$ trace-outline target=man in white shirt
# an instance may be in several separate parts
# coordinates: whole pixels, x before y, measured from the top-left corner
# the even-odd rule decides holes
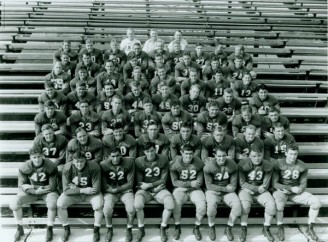
[[[158,38],[158,34],[156,29],[155,31],[154,29],[150,31],[150,39],[148,39],[145,43],[143,47],[143,51],[144,51],[149,54],[151,52],[155,50],[156,48],[156,42],[160,41],[164,42],[164,41]]]
[[[128,28],[127,31],[127,38],[123,39],[120,44],[120,49],[126,53],[127,56],[132,50],[133,52],[133,45],[136,43],[142,44],[141,43],[138,39],[135,38],[134,34],[134,30],[132,28]]]

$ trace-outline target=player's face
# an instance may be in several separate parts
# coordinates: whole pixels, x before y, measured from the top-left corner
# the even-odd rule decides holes
[[[70,43],[65,42],[64,44],[63,42],[62,48],[64,52],[69,52],[70,48]]]
[[[232,93],[227,93],[225,92],[223,96],[225,102],[227,103],[231,103],[233,98],[233,97]]]
[[[51,129],[47,129],[43,131],[42,134],[42,135],[47,142],[50,142],[54,140],[54,131]]]
[[[180,44],[179,43],[175,43],[173,46],[173,48],[176,53],[180,51],[181,49]]]
[[[40,154],[32,154],[30,155],[30,159],[35,167],[39,167],[41,166],[43,162],[41,161],[43,161],[42,157],[43,159],[43,154],[39,153]]]
[[[111,153],[109,158],[110,158],[111,161],[113,165],[119,165],[121,160],[121,154],[118,152],[114,152],[116,153]]]
[[[235,55],[238,56],[243,56],[244,52],[242,48],[239,46],[238,45],[235,49]]]
[[[186,151],[185,149],[182,153],[183,162],[189,164],[192,162],[193,156],[193,151]]]
[[[90,52],[93,50],[93,43],[87,43],[86,46],[87,51]]]
[[[158,35],[156,31],[151,31],[150,34],[150,38],[154,40],[157,39]]]
[[[111,97],[114,93],[114,87],[111,85],[105,85],[104,89],[105,91],[105,93],[107,97]]]
[[[82,60],[85,65],[87,65],[91,63],[91,57],[87,55],[83,55]]]
[[[115,129],[113,132],[114,139],[117,141],[119,141],[123,140],[123,138],[124,132],[122,128],[118,129]]]
[[[76,135],[78,142],[82,145],[83,145],[87,144],[88,140],[88,136],[87,132],[83,130],[83,131],[78,132]]]
[[[143,106],[144,109],[146,113],[151,113],[151,112],[153,109],[153,104],[151,103],[145,103]]]
[[[268,95],[268,91],[266,90],[261,89],[258,91],[258,95],[261,100],[265,100],[266,99]]]
[[[165,77],[166,72],[164,68],[159,68],[157,72],[157,74],[160,78],[162,81]]]
[[[52,87],[46,87],[45,89],[46,93],[48,96],[48,97],[52,98],[53,97],[55,93],[55,89]]]
[[[190,99],[193,100],[197,99],[200,93],[200,90],[197,88],[194,88],[190,89]]]
[[[182,127],[180,130],[181,135],[183,140],[189,140],[191,136],[192,132],[192,129],[187,127]]]
[[[56,63],[53,70],[56,75],[60,74],[62,71],[62,67],[61,63]]]
[[[252,116],[250,112],[249,111],[245,111],[243,112],[242,113],[242,118],[243,118],[245,122],[249,122],[251,120],[251,116]]]
[[[174,38],[176,39],[174,40],[181,41],[182,37],[182,34],[179,32],[175,32]]]
[[[148,161],[154,161],[156,157],[156,151],[154,147],[153,147],[149,148],[150,149],[144,151],[145,154]]]
[[[191,61],[191,57],[186,55],[183,56],[183,62],[186,64],[184,65],[189,65]]]
[[[171,107],[171,111],[173,116],[178,116],[180,113],[181,109],[182,108],[178,105]]]
[[[85,80],[87,76],[88,76],[87,71],[83,70],[79,70],[78,73],[79,77],[81,80]]]
[[[216,116],[218,114],[219,110],[220,109],[216,106],[210,106],[208,110],[209,111],[209,115],[211,118]]]
[[[163,52],[164,48],[164,44],[161,42],[156,44],[156,49],[159,53]]]
[[[138,55],[141,51],[141,46],[139,45],[134,45],[133,47],[134,53]]]
[[[244,133],[246,141],[248,142],[252,142],[255,138],[255,135],[256,131],[252,129],[246,129]]]
[[[77,95],[81,97],[82,96],[86,93],[86,87],[85,86],[81,86],[77,85],[76,88]]]
[[[141,76],[141,69],[134,69],[133,72],[133,77],[138,78],[142,77]]]
[[[218,45],[215,50],[215,53],[218,53],[222,51],[223,50],[223,46],[222,45]]]
[[[68,55],[64,54],[66,55],[62,55],[61,57],[61,61],[63,64],[67,64],[68,63],[70,59]]]
[[[137,64],[137,59],[135,58],[131,59],[129,60],[131,61],[129,61],[132,67],[135,67]]]
[[[212,61],[211,63],[211,67],[216,70],[216,68],[217,70],[219,66],[219,62],[217,61]]]
[[[73,162],[72,160],[74,167],[75,165],[76,169],[80,171],[85,167],[86,163],[86,159],[84,158],[81,158],[77,159],[73,159]]]
[[[220,166],[224,165],[226,161],[227,157],[227,156],[226,152],[219,150],[218,150],[215,155],[216,163]]]
[[[149,127],[148,125],[147,131],[148,135],[151,140],[156,138],[159,132],[158,126],[156,125],[150,125]]]
[[[113,63],[111,62],[106,62],[105,68],[107,72],[107,73],[111,73],[114,72],[115,67]]]
[[[218,82],[218,83],[222,81],[223,79],[223,74],[221,73],[216,73],[214,77],[216,82]]]
[[[162,98],[163,96],[164,98],[169,96],[170,92],[168,86],[163,86],[160,88],[160,93],[162,94]]]
[[[234,62],[236,68],[240,68],[242,66],[242,62],[244,62],[240,59],[235,59]]]
[[[127,30],[127,35],[128,39],[133,40],[134,38],[134,34],[132,30]]]
[[[274,128],[274,132],[273,130],[275,138],[279,140],[283,138],[285,134],[285,130],[284,127],[278,127]]]
[[[112,42],[110,45],[110,47],[114,52],[118,50],[118,44],[116,42]]]
[[[196,52],[199,56],[203,51],[203,46],[197,46],[195,49]]]
[[[274,111],[275,112],[269,112],[268,116],[273,123],[277,122],[279,118],[279,116],[278,112]]]
[[[111,103],[112,109],[115,110],[120,110],[122,106],[122,100],[115,98],[114,98]]]
[[[220,141],[221,143],[225,135],[225,132],[223,131],[215,131],[213,134],[213,136],[216,142],[220,143]]]
[[[162,66],[164,62],[164,60],[162,56],[159,56],[155,57],[155,64],[161,66]]]
[[[294,164],[296,161],[298,156],[298,152],[299,151],[295,150],[288,149],[286,153],[285,152],[286,156],[286,163],[289,164]]]
[[[250,160],[251,160],[254,165],[259,165],[261,162],[263,158],[263,153],[255,152],[256,151],[251,151],[249,155]]]
[[[88,114],[89,110],[89,105],[86,103],[81,103],[80,106],[80,110],[82,114],[83,115]]]
[[[198,74],[197,72],[191,71],[189,75],[190,80],[193,82],[195,82],[197,80]]]
[[[249,85],[251,81],[251,76],[249,75],[244,75],[242,79],[243,84],[245,85]]]
[[[55,111],[55,107],[53,106],[47,106],[49,107],[45,107],[45,110],[47,117],[52,117],[54,115]]]
[[[141,90],[140,86],[132,86],[131,90],[135,97],[136,95],[138,98],[139,94],[140,96]]]

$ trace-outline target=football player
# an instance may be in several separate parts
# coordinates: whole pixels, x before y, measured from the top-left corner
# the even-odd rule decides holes
[[[76,71],[75,76],[78,76],[77,70],[79,70],[83,65],[87,70],[88,76],[95,78],[101,71],[101,65],[98,64],[92,61],[92,58],[90,53],[85,52],[85,53],[82,54],[82,58],[81,62],[78,63],[76,67]]]
[[[141,46],[141,42],[137,39],[135,38],[134,31],[132,28],[128,28],[126,34],[127,32],[127,38],[123,39],[120,44],[120,49],[125,52],[126,56],[127,55],[132,51],[133,51],[133,46],[135,43],[139,43]]]
[[[237,115],[233,118],[232,125],[232,127],[233,135],[236,139],[237,135],[244,133],[245,129],[246,126],[251,124],[255,126],[256,128],[256,136],[261,136],[261,131],[262,121],[261,117],[257,114],[252,114],[252,108],[248,105],[243,105],[241,108],[241,114]]]
[[[195,118],[197,117],[197,115],[206,110],[206,99],[205,97],[200,95],[201,89],[201,87],[197,84],[193,84],[188,92],[190,93],[180,97],[181,106],[183,107],[184,111],[185,110]]]
[[[190,53],[185,51],[183,55],[183,61],[180,62],[176,64],[175,69],[175,79],[177,83],[178,84],[180,85],[183,81],[188,79],[189,75],[189,69],[192,67],[196,69],[198,73],[199,78],[200,77],[201,67],[195,62],[191,61],[191,58]]]
[[[90,56],[92,62],[98,64],[98,65],[102,65],[103,61],[103,56],[102,51],[96,48],[94,48],[94,44],[92,40],[91,39],[87,39],[85,42],[85,48],[82,48],[79,53],[79,61],[82,62],[83,56],[86,53],[88,53]]]
[[[189,78],[185,80],[181,83],[181,96],[188,94],[191,88],[191,86],[195,85],[195,84],[199,85],[200,91],[200,95],[203,95],[204,97],[205,91],[205,83],[201,80],[198,77],[198,73],[196,69],[194,68],[190,68],[189,71]]]
[[[230,88],[225,88],[223,92],[223,96],[218,99],[219,106],[219,110],[223,112],[227,115],[228,121],[228,122],[232,122],[233,118],[240,113],[241,103],[238,99],[233,97],[233,90]]]
[[[114,97],[116,96],[120,97],[121,100],[123,100],[123,96],[119,91],[115,90],[115,88],[113,84],[109,81],[104,83],[104,87],[103,89],[97,97],[97,107],[96,109],[98,114],[102,115],[103,111],[106,111],[112,108],[111,105],[111,103]]]
[[[53,55],[53,57],[54,63],[58,61],[61,61],[61,56],[64,52],[65,53],[69,56],[69,60],[72,61],[77,62],[78,58],[78,53],[75,51],[71,49],[71,45],[70,41],[66,40],[65,39],[62,43],[62,47],[55,51]]]
[[[282,124],[287,132],[291,131],[290,130],[290,126],[289,121],[287,117],[281,114],[280,115],[280,110],[274,107],[270,107],[268,110],[268,116],[263,117],[262,122],[262,133],[264,137],[265,138],[274,136],[273,135],[273,129],[274,129],[273,125],[278,122]]]
[[[232,87],[234,92],[234,95],[237,99],[238,97],[242,98],[246,98],[254,96],[257,88],[257,83],[253,80],[249,72],[244,72],[242,77],[241,80],[237,80],[233,83]]]
[[[55,89],[55,85],[54,83],[50,81],[46,81],[44,85],[45,89],[45,90],[38,98],[39,107],[41,112],[44,111],[44,106],[45,102],[50,101],[51,101],[55,104],[56,108],[56,110],[59,110],[63,112],[64,113],[66,113],[67,98],[66,97],[64,94],[56,90]]]
[[[54,83],[54,85],[55,89],[61,92],[65,95],[66,95],[69,93],[70,89],[69,84],[71,78],[72,77],[62,70],[62,62],[55,62],[51,73],[50,73],[45,76],[45,81],[50,81]]]
[[[224,74],[221,69],[218,69],[211,78],[211,79],[207,81],[206,86],[206,97],[208,100],[208,102],[212,100],[217,100],[221,97],[222,97],[226,88],[230,88],[231,85],[227,77],[228,76]]]
[[[87,70],[85,66],[81,66],[76,72],[77,72],[77,76],[73,79],[70,82],[70,87],[71,91],[75,91],[77,82],[82,82],[86,83],[86,87],[88,92],[93,93],[91,94],[96,95],[96,88],[97,84],[95,79],[92,77],[88,75]]]

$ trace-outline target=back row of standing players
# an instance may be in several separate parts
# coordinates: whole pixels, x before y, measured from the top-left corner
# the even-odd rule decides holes
[[[228,56],[219,45],[212,54],[208,55],[202,51],[203,46],[198,43],[194,53],[180,50],[186,47],[186,42],[181,39],[181,32],[177,31],[176,35],[180,35],[180,40],[173,40],[171,53],[165,50],[163,41],[157,38],[156,30],[151,32],[151,39],[145,43],[144,48],[148,53],[141,51],[141,44],[130,34],[134,32],[129,28],[128,33],[129,38],[122,41],[120,50],[115,39],[110,42],[111,49],[103,53],[93,47],[92,41],[87,40],[85,49],[82,49],[79,55],[69,48],[69,42],[63,41],[63,48],[55,52],[54,58],[60,57],[60,62],[56,60],[53,71],[46,76],[45,91],[39,98],[41,112],[35,116],[36,137],[33,145],[42,149],[43,155],[59,165],[60,173],[64,164],[76,160],[77,153],[82,152],[85,160],[98,163],[113,156],[113,148],[118,148],[121,157],[140,158],[146,153],[145,147],[152,141],[156,153],[161,154],[173,161],[181,159],[180,154],[192,151],[192,157],[200,163],[210,160],[216,168],[218,157],[225,154],[229,160],[235,160],[239,163],[249,159],[252,149],[263,163],[261,156],[264,149],[264,157],[271,165],[276,163],[279,169],[278,159],[284,159],[287,148],[295,145],[295,140],[289,133],[289,123],[287,118],[280,114],[278,101],[269,94],[266,85],[256,85],[252,79],[257,75],[252,70],[252,57],[244,51],[244,46],[237,46],[234,53]],[[299,189],[292,189],[288,181],[281,190],[283,194],[300,194],[304,192],[304,179],[306,179],[306,167],[300,160],[298,165],[293,164],[291,170],[283,168],[282,179],[293,180],[291,184]],[[272,236],[268,228],[275,209],[269,204],[266,208],[264,233],[271,242]],[[250,195],[266,193],[268,186],[268,176],[264,184],[243,189]],[[189,193],[202,185],[195,175],[194,181],[190,188],[185,190],[181,201],[189,198],[197,204]],[[204,216],[202,208],[198,208],[194,232],[196,239],[202,238],[199,231],[200,220]],[[254,167],[260,164],[249,163],[248,177],[252,176],[251,187],[257,176],[264,183],[262,172],[252,172]],[[320,206],[318,200],[310,198],[312,210],[318,211]],[[210,237],[216,239],[213,218],[210,222]],[[234,221],[229,220],[226,234],[231,240],[231,227]],[[250,105],[242,105],[240,98],[248,98]],[[163,221],[161,234],[164,241],[166,223]],[[175,236],[179,236],[179,218],[177,218]],[[186,176],[180,166],[177,177]],[[262,205],[271,199],[266,196],[262,203],[257,196],[256,198]],[[145,233],[140,229],[138,236],[142,238]],[[312,224],[316,216],[311,215],[309,220]],[[74,58],[81,59],[75,67]],[[282,213],[277,223],[282,224]],[[188,170],[187,178],[194,175]],[[248,225],[244,218],[242,225]],[[244,229],[242,238],[246,239]],[[250,200],[246,197],[242,203]],[[279,233],[283,238],[283,229]],[[144,227],[141,221],[139,227]],[[210,199],[209,203],[217,200]],[[313,229],[308,230],[313,234]]]

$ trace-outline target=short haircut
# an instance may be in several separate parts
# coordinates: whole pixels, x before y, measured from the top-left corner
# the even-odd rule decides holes
[[[29,151],[29,155],[31,156],[32,155],[39,154],[43,154],[42,148],[39,146],[33,146]]]
[[[175,106],[181,106],[181,104],[179,100],[172,100],[170,104],[170,108],[174,107]]]
[[[216,100],[210,100],[209,105],[208,103],[208,107],[213,107],[211,106],[218,107],[219,107],[219,102]]]
[[[153,104],[152,99],[150,97],[146,97],[142,100],[143,104],[148,104],[149,103]]]
[[[194,73],[198,73],[197,69],[193,67],[189,68],[189,73],[193,72]]]
[[[45,81],[44,86],[44,88],[55,88],[55,83],[51,81]]]
[[[85,103],[89,105],[89,101],[87,99],[83,99],[80,101],[79,102],[80,106],[82,103]]]
[[[292,144],[288,146],[286,150],[288,152],[290,150],[299,152],[297,151],[299,151],[299,147],[295,144]]]
[[[198,46],[204,46],[204,44],[200,42],[198,42],[194,45],[197,47]]]
[[[72,158],[76,160],[86,159],[85,158],[85,154],[81,151],[77,151],[73,154]]]
[[[250,124],[246,126],[245,131],[248,129],[250,129],[254,131],[255,132],[256,131],[256,127],[254,125]]]
[[[252,113],[252,109],[250,105],[242,105],[241,109],[241,113],[246,111]]]
[[[233,94],[233,92],[232,88],[225,88],[224,91],[224,93],[231,94]]]
[[[268,92],[268,86],[262,83],[263,84],[258,85],[257,87],[257,91],[263,90],[267,90]]]
[[[121,129],[123,129],[124,126],[122,122],[117,122],[113,123],[110,127],[114,130]]]
[[[134,66],[133,69],[133,71],[138,70],[142,71],[141,70],[141,67],[139,66]]]
[[[137,59],[137,57],[135,53],[134,52],[130,52],[127,57],[128,60]]]
[[[91,57],[91,54],[87,52],[84,52],[82,55],[82,59],[84,55],[85,56]]]
[[[105,66],[107,63],[112,63],[113,65],[114,66],[115,66],[115,62],[112,60],[107,59],[105,62]]]
[[[186,144],[181,147],[181,148],[183,152],[186,151],[190,151],[194,152],[194,148],[189,144]]]
[[[143,148],[145,151],[148,150],[153,147],[155,150],[155,143],[153,142],[146,142],[143,146]]]
[[[80,66],[77,70],[77,72],[83,71],[87,72],[87,68],[84,66]]]
[[[189,51],[184,51],[183,54],[183,56],[189,56],[190,57],[191,56]]]
[[[257,152],[255,153],[262,154],[263,153],[263,149],[261,149],[257,146],[254,145],[250,147],[249,154],[252,152]]]
[[[193,125],[193,123],[191,122],[182,122],[180,128],[181,131],[181,128],[188,128],[192,129]]]
[[[114,37],[112,40],[111,38],[110,44],[115,43],[117,44],[118,42]]]
[[[86,132],[87,133],[86,129],[82,127],[78,127],[75,131],[75,135],[76,135],[80,132]]]
[[[49,100],[45,102],[44,105],[46,107],[55,107],[56,106],[54,102],[51,100]]]
[[[104,88],[106,86],[112,86],[114,89],[114,86],[112,82],[108,80],[108,82],[107,80],[104,84]]]
[[[234,47],[236,48],[240,48],[241,50],[245,50],[245,46],[240,44]]]
[[[86,39],[85,42],[85,44],[93,44],[93,40],[89,39]]]
[[[41,130],[42,132],[46,130],[50,130],[48,129],[54,130],[54,129],[51,124],[44,124],[43,126],[42,124]]]
[[[269,107],[268,112],[268,113],[273,112],[278,112],[276,113],[280,114],[280,110],[277,108],[273,106],[271,107]]]
[[[280,122],[277,122],[273,124],[273,127],[274,129],[282,127],[285,128]]]
[[[158,123],[154,120],[150,120],[147,125],[147,128],[152,125],[154,125],[158,126]]]
[[[78,81],[76,84],[76,87],[80,86],[81,87],[85,87],[86,89],[86,83],[82,81]]]
[[[131,89],[133,87],[141,87],[141,83],[138,81],[134,81],[130,83],[130,84]]]
[[[117,147],[116,146],[112,146],[109,150],[108,154],[117,153],[117,151],[120,155],[121,154],[121,150]]]
[[[227,154],[227,151],[221,147],[219,147],[215,149],[215,153],[216,155],[218,151],[222,152],[226,154]]]
[[[62,44],[63,42],[63,44],[66,43],[70,44],[70,41],[68,40],[63,40]]]
[[[217,126],[215,126],[213,132],[213,133],[216,132],[220,132],[225,131],[225,128],[223,126],[219,125]]]

